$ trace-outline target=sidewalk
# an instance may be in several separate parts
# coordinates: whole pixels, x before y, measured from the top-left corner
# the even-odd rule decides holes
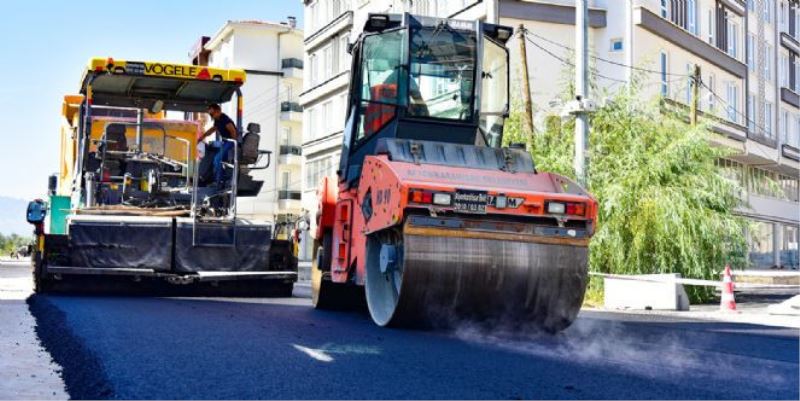
[[[0,399],[6,400],[17,399],[57,399],[61,400],[69,398],[59,372],[61,368],[53,362],[49,354],[42,348],[35,331],[35,322],[25,301],[32,292],[32,285],[29,259],[11,260],[0,260],[0,351]]]
[[[737,310],[733,312],[721,311],[719,304],[711,304],[691,305],[689,311],[656,310],[591,308],[595,310],[645,315],[668,316],[693,319],[763,325],[767,326],[780,327],[800,328],[800,309],[790,308],[799,302],[797,289],[774,290],[770,289],[759,290],[751,289],[746,292],[736,292]]]

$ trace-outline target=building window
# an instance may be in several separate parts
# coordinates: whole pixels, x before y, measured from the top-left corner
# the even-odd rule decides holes
[[[661,17],[665,19],[669,17],[669,10],[668,5],[669,1],[667,0],[660,0],[660,7]]]
[[[779,64],[779,79],[781,87],[788,87],[788,80],[789,82],[788,72],[789,60],[787,55],[781,54]]]
[[[773,223],[756,221],[750,225],[749,234],[749,257],[752,267],[761,268],[768,268],[774,266],[774,258]]]
[[[329,100],[323,104],[322,122],[325,124],[325,134],[327,135],[333,131],[333,122],[334,120],[332,111],[332,107],[333,101]]]
[[[770,23],[772,22],[772,12],[774,1],[775,0],[765,0],[763,1],[764,9],[764,16],[765,22]]]
[[[333,76],[333,51],[332,44],[328,44],[322,51],[323,57],[323,76],[321,80],[322,82],[328,79]]]
[[[748,119],[747,123],[749,132],[756,133],[755,118],[756,120],[755,111],[756,111],[755,106],[755,95],[749,93],[747,101],[747,109]]]
[[[765,44],[765,55],[766,59],[764,65],[764,71],[765,79],[770,80],[772,79],[772,59],[773,49],[771,45]]]
[[[794,86],[794,91],[800,93],[800,62],[797,62],[797,59],[795,59],[794,68],[795,75]]]
[[[697,7],[696,0],[686,0],[687,14],[687,30],[695,35],[699,35],[699,32],[697,28]]]
[[[715,29],[715,13],[713,8],[707,10],[708,24],[707,23],[708,28],[708,43],[715,47],[715,35],[714,37]]]
[[[667,80],[668,74],[668,62],[667,53],[662,51],[660,54],[661,82],[661,94],[663,97],[667,97],[669,93],[668,78]]]
[[[746,50],[746,60],[749,70],[755,70],[754,51],[754,47],[755,39],[753,34],[748,33],[747,37]]]
[[[290,190],[291,186],[291,175],[290,171],[283,171],[281,174],[281,189],[285,191],[286,191]]]
[[[344,33],[339,39],[339,61],[340,65],[339,68],[339,72],[346,71],[350,69],[350,60],[348,51],[349,41],[349,33]]]
[[[785,31],[787,27],[787,12],[786,3],[782,2],[780,4],[779,19],[779,23],[780,29]]]
[[[794,202],[798,202],[800,199],[800,194],[797,192],[800,190],[799,183],[798,179],[796,178],[784,175],[780,174],[782,175],[778,175],[779,184],[781,191],[781,199]]]
[[[610,50],[612,52],[619,52],[623,50],[623,40],[620,38],[613,38],[615,39],[611,39]]]
[[[727,159],[719,159],[716,163],[719,168],[720,168],[720,172],[723,177],[740,186],[743,186],[744,169],[743,165],[735,161]]]
[[[764,125],[765,135],[770,138],[774,137],[772,128],[773,110],[773,106],[771,102],[765,102],[764,107],[765,127]]]
[[[318,58],[316,53],[309,55],[309,80],[311,85],[315,85],[319,81],[318,72],[319,74],[318,67]]]
[[[780,112],[778,125],[779,123],[780,137],[784,139],[787,135],[788,131],[788,119],[789,121],[788,111],[782,109]]]
[[[738,112],[738,89],[735,83],[729,82],[726,86],[726,94],[727,96],[726,101],[728,106],[727,109],[727,117],[729,121],[733,122],[737,122],[738,120],[737,116]]]
[[[797,269],[800,267],[800,262],[798,252],[798,242],[800,239],[798,235],[800,231],[797,226],[785,225],[783,227],[783,237],[781,253],[781,265],[788,268]]]
[[[716,108],[716,97],[715,76],[710,73],[708,81],[708,87],[709,91],[708,96],[708,110],[712,113],[714,113]]]
[[[316,106],[312,108],[308,109],[308,129],[309,134],[308,136],[309,140],[313,140],[319,137],[318,131],[319,125],[318,127],[317,117],[318,111]]]
[[[776,173],[755,167],[750,167],[749,170],[748,185],[750,193],[761,196],[777,198],[782,197],[782,191],[778,183],[778,178]]]
[[[734,23],[730,22],[727,25],[727,52],[731,57],[738,58],[738,25]]]
[[[282,127],[281,140],[281,144],[285,146],[287,146],[292,145],[291,132],[291,127]]]
[[[309,13],[308,19],[309,21],[309,28],[312,32],[317,28],[318,10],[318,2],[316,2],[312,4],[308,7]]]

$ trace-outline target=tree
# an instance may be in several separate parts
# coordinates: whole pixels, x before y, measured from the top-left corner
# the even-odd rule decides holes
[[[600,206],[596,232],[590,244],[590,271],[621,274],[680,273],[683,277],[710,279],[719,279],[718,273],[726,263],[744,265],[744,219],[733,213],[741,205],[738,184],[723,177],[715,162],[731,152],[710,144],[709,139],[713,134],[706,125],[689,126],[684,117],[664,108],[659,100],[643,104],[635,91],[630,94],[624,89],[614,95],[592,115],[589,150],[588,189],[597,199]],[[534,135],[532,150],[537,169],[575,178],[572,164],[574,144],[573,122],[555,117],[548,120],[547,128]],[[690,286],[687,291],[693,302],[708,301],[713,295],[713,288]],[[509,120],[507,142],[520,142],[518,117],[515,111]]]

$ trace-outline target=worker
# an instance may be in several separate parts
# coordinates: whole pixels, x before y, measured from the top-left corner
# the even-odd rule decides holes
[[[219,151],[215,156],[213,161],[214,177],[217,188],[221,189],[225,187],[225,178],[223,164],[228,158],[228,155],[235,145],[231,142],[224,139],[238,140],[237,129],[233,121],[229,116],[222,112],[219,104],[212,104],[208,106],[208,114],[215,120],[212,126],[198,139],[198,143],[215,132],[223,139],[220,144]]]

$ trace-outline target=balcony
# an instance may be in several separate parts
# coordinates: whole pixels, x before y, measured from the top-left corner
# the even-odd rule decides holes
[[[800,108],[800,96],[794,91],[786,87],[781,87],[780,92],[781,100],[786,103],[790,104],[796,108]]]
[[[643,7],[635,7],[634,12],[634,24],[662,38],[704,60],[724,70],[737,78],[744,79],[747,75],[747,66],[743,63],[716,47],[709,44],[686,30]],[[735,0],[727,0],[733,2],[739,3]]]
[[[303,109],[298,103],[294,102],[285,101],[281,103],[281,110],[280,117],[281,121],[302,122],[302,113]]]
[[[281,145],[279,149],[279,165],[288,165],[301,166],[303,161],[302,154],[302,147],[294,145]]]
[[[281,59],[281,68],[284,78],[293,78],[302,79],[303,75],[303,60],[294,58]]]
[[[800,53],[800,43],[797,38],[794,37],[785,32],[781,32],[780,37],[781,45],[790,50],[796,53]]]
[[[301,191],[292,189],[284,189],[278,191],[278,205],[279,213],[289,213],[294,212],[298,215],[302,208],[301,197]]]

